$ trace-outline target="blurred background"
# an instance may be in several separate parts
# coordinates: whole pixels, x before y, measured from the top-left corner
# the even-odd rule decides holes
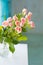
[[[34,29],[30,31],[29,30],[29,34],[28,32],[27,35],[29,38],[29,42],[28,40],[26,44],[28,45],[28,59],[29,65],[43,65],[43,0],[0,0],[0,25],[1,25],[4,19],[4,16],[6,16],[6,18],[10,17],[11,15],[11,17],[15,14],[19,12],[22,12],[20,11],[24,8],[27,8],[29,12],[30,11],[33,13],[32,18],[32,19],[35,23],[35,27],[36,25],[35,29]]]

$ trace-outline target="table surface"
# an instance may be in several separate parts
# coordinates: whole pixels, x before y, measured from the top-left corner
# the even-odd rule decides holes
[[[4,65],[2,64],[7,65],[28,65],[28,56],[27,52],[28,54],[27,49],[27,44],[19,44],[15,46],[16,50],[14,54],[9,53],[8,57],[4,57],[0,56],[0,65]]]

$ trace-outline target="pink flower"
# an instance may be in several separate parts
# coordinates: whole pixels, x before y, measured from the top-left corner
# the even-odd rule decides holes
[[[12,27],[12,23],[9,23],[9,27]]]
[[[34,22],[32,21],[29,22],[31,28],[34,28],[35,26]]]
[[[32,13],[30,12],[29,11],[28,15],[25,16],[26,19],[30,21],[31,19]]]
[[[20,26],[23,27],[26,22],[26,19],[25,18],[21,18]]]
[[[12,18],[10,17],[6,20],[9,22],[13,21],[12,20]]]
[[[24,24],[26,21],[26,19],[25,18],[21,18],[21,20]]]
[[[22,28],[18,26],[14,28],[16,29],[15,30],[19,33],[20,33],[22,32]]]
[[[1,25],[4,27],[6,27],[10,24],[6,21],[5,21],[1,23],[3,24]]]
[[[20,25],[20,21],[15,21],[15,25],[18,26]]]
[[[24,8],[22,11],[22,14],[25,15],[27,14],[27,9]]]
[[[18,19],[16,15],[14,16],[13,17],[14,22],[15,21],[19,20]]]

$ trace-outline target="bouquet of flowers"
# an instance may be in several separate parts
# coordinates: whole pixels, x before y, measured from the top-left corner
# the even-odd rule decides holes
[[[9,45],[9,50],[13,53],[15,50],[14,44],[15,45],[23,41],[26,41],[27,39],[28,38],[24,35],[26,31],[27,32],[28,31],[27,28],[29,29],[33,29],[35,26],[34,22],[32,21],[31,20],[32,13],[27,11],[28,10],[24,8],[21,13],[17,14],[12,17],[6,18],[8,19],[3,21],[1,26],[0,27],[0,43],[3,43],[4,41],[4,43]],[[24,33],[24,34],[23,35],[23,33]]]

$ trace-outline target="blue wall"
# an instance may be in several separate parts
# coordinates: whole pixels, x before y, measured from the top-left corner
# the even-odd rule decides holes
[[[9,0],[0,0],[0,25],[1,25],[3,21],[5,16],[6,16],[6,18],[10,16],[11,15],[10,11],[11,12],[10,10],[11,6],[10,7],[11,1]]]

